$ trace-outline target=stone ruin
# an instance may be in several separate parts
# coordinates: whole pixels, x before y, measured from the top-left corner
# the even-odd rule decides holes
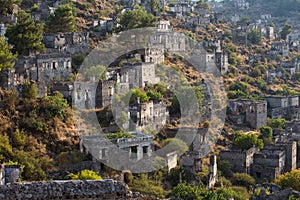
[[[105,180],[93,181],[57,181],[39,182],[17,183],[6,185],[0,186],[0,199],[7,200],[21,200],[44,199],[67,199],[74,200],[85,199],[94,200],[98,199],[109,200],[114,199],[118,200],[122,200],[129,199],[129,195],[127,186],[123,183],[114,181],[110,179]]]
[[[19,181],[20,176],[21,172],[21,168],[20,165],[1,165],[0,163],[0,186],[3,185],[15,183]]]

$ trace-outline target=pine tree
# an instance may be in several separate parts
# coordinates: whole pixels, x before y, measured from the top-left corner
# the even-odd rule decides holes
[[[14,66],[14,62],[17,56],[11,52],[11,50],[8,45],[4,38],[5,37],[0,37],[0,72],[7,69],[12,68]]]
[[[12,51],[21,55],[28,55],[32,51],[36,52],[40,52],[44,50],[44,46],[41,41],[42,39],[43,30],[43,26],[40,24],[35,24],[35,23],[31,18],[29,14],[22,10],[18,13],[18,22],[15,24],[9,27],[8,28],[5,36],[8,38],[8,43],[12,45],[13,45],[13,47]]]
[[[66,32],[75,32],[76,30],[76,22],[75,17],[73,13],[72,8],[68,5],[60,5],[55,11],[53,15],[50,15],[46,23],[45,32],[49,33]]]

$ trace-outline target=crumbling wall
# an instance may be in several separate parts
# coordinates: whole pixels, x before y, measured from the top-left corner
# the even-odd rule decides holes
[[[39,182],[19,183],[4,185],[0,186],[0,199],[11,200],[15,200],[40,199],[69,199],[73,200],[78,199],[87,199],[92,200],[96,199],[109,200],[114,199],[119,200],[128,199],[128,193],[127,186],[123,183],[119,182],[115,182],[110,179],[105,180],[97,181],[59,181]]]

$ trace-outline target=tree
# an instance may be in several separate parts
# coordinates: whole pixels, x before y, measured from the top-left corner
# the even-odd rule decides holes
[[[234,139],[233,141],[233,145],[238,147],[244,150],[246,150],[252,147],[257,147],[261,149],[264,145],[263,141],[260,139],[258,139],[258,136],[254,133],[235,133]]]
[[[72,173],[67,175],[67,179],[68,178],[72,180],[102,180],[102,177],[97,173],[93,171],[89,170],[83,170],[81,171],[76,174],[72,174]]]
[[[146,95],[147,93],[147,95],[150,99],[151,100],[161,100],[163,96],[162,95],[161,93],[150,90],[148,91],[147,91]]]
[[[20,0],[0,0],[0,14],[6,16],[11,15],[9,14],[13,14],[13,10],[15,5],[20,5],[22,1]]]
[[[5,37],[0,37],[0,72],[4,70],[5,70],[9,69],[13,67],[15,63],[14,62],[16,59],[17,55],[16,55],[11,52],[11,48],[8,45],[4,38]]]
[[[288,34],[290,34],[292,31],[292,25],[288,24],[285,24],[281,31],[280,30],[281,39],[284,39],[285,40]]]
[[[86,75],[88,80],[91,80],[92,77],[94,77],[96,81],[99,80],[105,80],[106,78],[106,67],[102,65],[96,65],[98,66],[93,66],[88,68],[86,71]]]
[[[287,121],[288,120],[286,120],[282,118],[278,118],[276,119],[268,120],[268,126],[269,126],[274,129],[281,129],[279,130],[285,129]]]
[[[162,9],[160,4],[158,0],[150,0],[150,2],[151,12],[155,15],[156,15],[160,12],[161,12]]]
[[[227,178],[231,178],[233,175],[233,173],[231,169],[231,163],[227,160],[219,160],[218,165],[218,169],[221,171],[222,175],[226,177]]]
[[[249,175],[248,174],[240,173],[235,173],[234,175],[233,173],[233,178],[232,183],[235,185],[240,186],[244,186],[248,188],[249,189],[255,185],[255,179]]]
[[[55,10],[54,14],[50,15],[46,23],[45,32],[49,33],[66,32],[75,32],[76,30],[76,22],[74,14],[71,7],[68,5],[61,5]]]
[[[23,98],[34,99],[38,98],[37,97],[37,87],[35,83],[31,83],[28,81],[27,81],[24,86],[23,89],[22,94]]]
[[[22,10],[18,13],[18,22],[15,24],[9,27],[8,28],[5,36],[8,38],[8,43],[13,45],[13,52],[22,55],[28,55],[32,51],[38,52],[43,51],[45,47],[44,46],[41,41],[42,41],[43,27],[41,24],[35,24],[35,23],[31,18],[29,14]]]
[[[0,134],[0,162],[7,161],[6,159],[12,154],[12,148],[9,142],[9,137],[6,135],[4,135]]]
[[[207,1],[199,0],[197,3],[197,7],[204,9],[210,10],[210,6],[208,2]]]
[[[262,40],[262,35],[261,31],[257,29],[253,29],[253,31],[252,29],[248,35],[248,38],[251,43],[254,44],[261,44]]]
[[[119,21],[120,25],[120,30],[126,30],[138,28],[148,27],[152,27],[156,25],[156,18],[151,14],[147,14],[146,10],[143,7],[137,6],[135,10],[131,10],[122,14]]]
[[[69,106],[66,99],[64,99],[62,94],[58,92],[54,92],[53,96],[45,96],[42,98],[40,112],[44,114],[47,118],[51,118],[56,117],[62,120],[64,120],[66,116],[67,113],[66,110]]]
[[[262,126],[261,128],[260,126],[260,131],[262,135],[261,136],[262,140],[263,138],[264,143],[272,143],[273,132],[271,127],[267,126]]]
[[[137,98],[139,98],[140,102],[142,103],[146,102],[150,100],[150,99],[149,95],[148,97],[146,93],[141,90],[142,89],[136,88],[138,89],[133,89],[132,92],[132,96],[130,98],[130,103],[134,103]]]
[[[293,188],[295,190],[300,191],[300,169],[295,169],[297,170],[294,170],[285,174],[279,176],[275,181],[275,183],[283,187],[284,188]]]
[[[165,140],[164,140],[162,144],[163,147],[167,148],[169,152],[176,151],[177,151],[177,153],[181,155],[182,154],[188,150],[188,145],[183,141],[177,138],[169,138]]]

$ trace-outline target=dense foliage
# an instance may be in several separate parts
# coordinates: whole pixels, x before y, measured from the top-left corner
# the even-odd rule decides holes
[[[26,98],[32,96],[26,96],[24,99],[17,96],[16,92],[10,91],[0,90],[0,163],[5,163],[12,162],[21,164],[22,168],[22,180],[34,181],[45,180],[47,172],[57,165],[56,156],[63,152],[77,150],[78,136],[76,132],[73,128],[73,122],[71,118],[69,107],[58,93],[52,97],[46,97],[42,99],[30,98]],[[46,115],[45,109],[48,111]]]
[[[102,177],[96,172],[89,170],[83,170],[77,173],[78,174],[74,174],[72,173],[67,175],[67,178],[71,180],[102,180]]]
[[[147,27],[151,27],[155,26],[157,19],[151,14],[147,14],[146,10],[143,7],[137,6],[136,9],[123,13],[119,21],[121,30],[127,30],[131,29]]]
[[[75,16],[72,9],[69,5],[60,5],[55,11],[53,15],[50,15],[46,23],[45,30],[45,32],[49,33],[68,32],[75,32],[76,30],[76,25]]]
[[[234,136],[233,143],[233,145],[238,147],[244,150],[246,150],[252,147],[257,147],[261,149],[264,145],[263,140],[258,138],[257,134],[253,133],[246,133],[236,132]]]
[[[18,14],[18,21],[15,25],[9,26],[5,35],[8,39],[8,43],[12,45],[13,45],[13,49],[12,49],[14,53],[18,53],[20,55],[29,55],[30,52],[40,52],[44,50],[44,44],[42,44],[43,27],[41,24],[37,24],[31,19],[30,14],[26,13],[25,11],[21,10]]]
[[[10,68],[14,67],[15,62],[14,61],[16,60],[17,56],[11,52],[11,48],[9,47],[7,42],[5,41],[4,37],[0,37],[0,50],[1,48],[0,55],[0,72],[4,70],[10,69]]]
[[[297,170],[294,170],[285,174],[279,176],[275,181],[275,183],[283,187],[284,188],[293,188],[295,190],[300,191],[300,169],[295,169]]]

